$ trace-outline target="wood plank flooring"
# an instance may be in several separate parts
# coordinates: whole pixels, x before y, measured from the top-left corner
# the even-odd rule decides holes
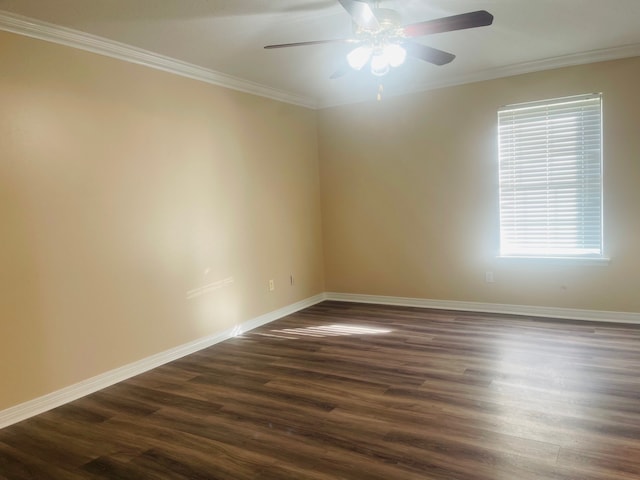
[[[286,479],[557,480],[605,480],[640,479],[640,330],[638,326],[529,319],[517,317],[330,302],[323,303],[0,431],[0,479]]]

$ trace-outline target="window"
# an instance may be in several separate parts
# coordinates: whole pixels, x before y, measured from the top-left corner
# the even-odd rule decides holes
[[[500,255],[510,257],[602,257],[602,135],[601,94],[592,94],[503,107],[498,111],[499,137],[499,161]]]

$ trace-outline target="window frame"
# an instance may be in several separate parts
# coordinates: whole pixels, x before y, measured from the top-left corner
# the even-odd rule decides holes
[[[498,258],[505,259],[519,259],[526,262],[533,261],[542,261],[549,263],[579,262],[589,264],[599,264],[608,263],[609,259],[605,256],[604,235],[604,149],[603,141],[604,133],[603,96],[601,92],[579,95],[553,98],[537,101],[506,105],[498,109],[497,116],[498,168],[498,198],[499,232]],[[507,168],[503,168],[504,155],[502,150],[504,142],[503,141],[502,130],[505,125],[502,119],[506,112],[523,112],[527,110],[543,107],[551,110],[559,105],[575,102],[588,101],[598,99],[599,141],[598,139],[599,155],[598,161],[599,169],[599,223],[598,227],[599,253],[574,253],[566,252],[554,254],[548,252],[553,246],[539,247],[538,251],[531,249],[525,253],[524,241],[519,244],[515,243],[516,247],[508,251],[504,244],[506,236],[504,230],[508,228],[507,222],[503,221],[507,209],[504,205],[503,184],[503,176]],[[583,155],[580,162],[580,168],[588,163],[588,158]],[[551,203],[547,201],[545,215],[549,215]],[[555,248],[561,251],[562,245],[556,242]],[[550,182],[546,182],[545,190],[549,191]],[[549,135],[547,130],[544,142],[548,141]],[[548,232],[548,228],[542,228],[540,232]],[[549,174],[548,164],[545,172],[548,177]],[[545,128],[549,128],[549,123],[545,121]],[[585,248],[586,243],[582,243],[580,247]],[[581,222],[576,222],[572,224],[577,226]],[[553,157],[547,154],[546,159]],[[576,243],[576,251],[580,248]],[[517,156],[511,156],[512,161]],[[576,177],[577,180],[585,177]],[[564,248],[569,251],[569,246]],[[568,222],[566,226],[572,226]],[[583,123],[580,128],[584,128]]]

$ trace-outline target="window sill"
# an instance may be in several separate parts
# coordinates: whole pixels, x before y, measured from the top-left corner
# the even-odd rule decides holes
[[[604,266],[608,266],[610,262],[610,259],[606,257],[592,258],[568,257],[539,257],[517,256],[498,256],[497,259],[501,261],[512,262],[521,262],[527,264],[559,265],[571,265]]]

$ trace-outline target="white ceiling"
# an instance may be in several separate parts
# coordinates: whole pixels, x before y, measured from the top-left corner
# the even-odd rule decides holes
[[[364,70],[335,80],[329,79],[348,49],[345,45],[331,44],[271,50],[263,50],[263,45],[343,37],[351,34],[351,18],[335,0],[0,0],[0,10],[87,33],[136,47],[253,83],[272,91],[303,99],[302,103],[321,106],[375,97],[379,79]],[[386,94],[395,94],[563,65],[640,54],[640,0],[384,0],[380,6],[393,8],[400,12],[406,24],[483,9],[496,17],[492,26],[422,37],[418,39],[422,43],[456,54],[457,58],[451,64],[439,67],[412,58],[383,79]]]

